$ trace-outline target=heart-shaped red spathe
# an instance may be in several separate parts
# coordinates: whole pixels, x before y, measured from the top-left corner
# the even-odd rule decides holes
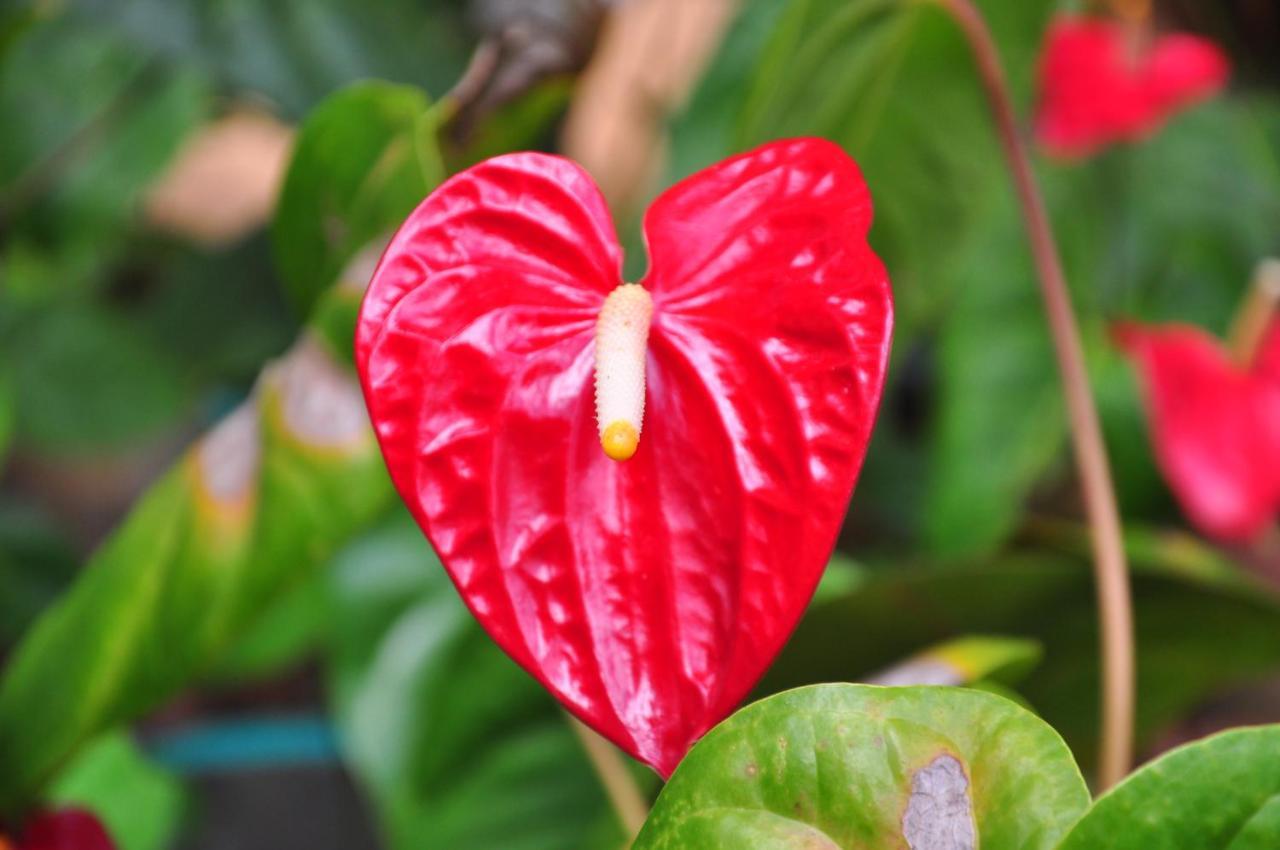
[[[1187,517],[1206,535],[1228,542],[1250,542],[1271,526],[1280,510],[1280,323],[1275,321],[1249,370],[1235,365],[1217,341],[1198,328],[1182,325],[1150,327],[1123,325],[1117,328],[1117,340],[1138,365],[1146,395],[1157,462]]]
[[[1139,140],[1155,133],[1175,112],[1215,94],[1226,84],[1231,67],[1223,51],[1209,40],[1181,32],[1154,36],[1149,44],[1137,45],[1134,34],[1123,22],[1084,17],[1059,16],[1050,26],[1040,64],[1040,100],[1036,121],[1037,139],[1049,153],[1067,158],[1087,157],[1110,143]]]
[[[621,253],[605,203],[585,171],[565,159],[531,152],[495,157],[453,177],[424,201],[397,233],[373,276],[357,329],[357,362],[374,426],[395,485],[434,546],[469,607],[498,644],[581,719],[667,776],[694,741],[733,709],[763,673],[798,621],[829,558],[869,440],[883,385],[892,325],[892,298],[885,270],[867,244],[872,202],[856,164],[835,145],[814,138],[775,142],[694,175],[659,196],[644,219],[652,269],[641,282],[653,298],[643,428],[635,457],[618,464],[601,451],[593,402],[594,326],[606,296],[620,284]]]

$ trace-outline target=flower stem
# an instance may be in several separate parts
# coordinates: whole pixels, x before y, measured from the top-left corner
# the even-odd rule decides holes
[[[1085,510],[1090,525],[1101,629],[1102,717],[1098,779],[1099,791],[1111,787],[1127,773],[1132,759],[1135,673],[1132,607],[1125,553],[1112,479],[1095,404],[1090,390],[1077,323],[1049,218],[1024,142],[1018,132],[1013,107],[996,46],[983,17],[971,0],[938,0],[961,28],[974,54],[1018,196],[1039,277],[1068,412]]]
[[[648,814],[648,804],[620,754],[609,742],[573,716],[566,713],[566,720],[581,742],[586,753],[599,777],[614,810],[627,836],[628,848],[642,827]]]
[[[1268,329],[1280,306],[1280,260],[1268,259],[1260,262],[1255,271],[1252,286],[1232,325],[1228,342],[1232,356],[1238,365],[1246,369],[1251,367]]]

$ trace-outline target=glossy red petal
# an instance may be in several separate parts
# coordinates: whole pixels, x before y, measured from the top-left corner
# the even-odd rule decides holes
[[[1139,367],[1145,390],[1158,463],[1188,518],[1205,534],[1226,541],[1249,541],[1271,525],[1280,506],[1280,420],[1271,389],[1257,376],[1235,367],[1215,339],[1196,328],[1176,325],[1151,329],[1132,325],[1121,327],[1117,338]]]
[[[623,464],[606,459],[597,440],[592,381],[594,322],[605,294],[619,283],[616,247],[600,196],[576,165],[540,154],[504,157],[481,164],[442,186],[405,223],[374,274],[358,331],[357,356],[373,420],[395,483],[431,540],[471,609],[500,645],[578,715],[635,756],[668,774],[696,738],[730,711],[761,673],[799,617],[829,553],[866,445],[884,372],[891,309],[884,271],[865,245],[871,209],[857,168],[837,148],[818,141],[775,144],[690,179],[659,199],[650,217],[654,317],[647,355],[646,417],[637,453]]]
[[[1211,41],[1194,35],[1175,33],[1158,38],[1150,53],[1146,78],[1152,103],[1161,120],[1172,112],[1203,100],[1221,91],[1228,81],[1230,73],[1230,62],[1224,51]]]
[[[1229,63],[1224,53],[1210,41],[1196,36],[1177,33],[1158,36],[1144,47],[1122,22],[1086,17],[1060,16],[1050,25],[1041,58],[1039,80],[1040,94],[1035,126],[1037,140],[1051,154],[1067,158],[1085,157],[1114,142],[1139,140],[1157,131],[1173,113],[1220,91],[1229,76]]]
[[[667,665],[683,679],[685,721],[671,754],[677,759],[691,741],[732,710],[754,684],[795,627],[829,558],[867,446],[881,394],[890,342],[893,302],[886,273],[866,242],[872,212],[869,194],[857,166],[837,146],[819,139],[781,141],[695,175],[657,198],[645,220],[652,270],[644,282],[655,302],[651,371],[663,385],[683,384],[687,401],[673,393],[651,393],[655,456],[668,440],[679,471],[657,468],[663,494],[653,528],[679,529],[658,554],[669,559],[680,638]],[[697,409],[702,421],[684,418]]]
[[[41,812],[30,819],[24,829],[21,842],[18,846],[19,850],[115,850],[115,845],[96,816],[87,810],[77,809],[61,809],[63,810]]]

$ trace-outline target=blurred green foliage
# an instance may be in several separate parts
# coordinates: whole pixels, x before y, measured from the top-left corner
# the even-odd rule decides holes
[[[372,82],[352,86],[331,98],[309,115],[300,130],[278,203],[273,236],[276,260],[285,284],[301,313],[308,314],[315,302],[359,250],[379,237],[387,237],[444,175],[436,140],[437,121],[423,93],[416,88]]]
[[[447,174],[490,154],[555,144],[554,125],[572,95],[571,80],[550,79],[479,121],[465,141],[442,131],[438,101],[461,76],[471,46],[462,0],[68,0],[0,12],[0,463],[13,461],[0,504],[0,648],[16,643],[0,681],[0,802],[12,809],[44,793],[101,809],[127,850],[161,847],[182,820],[183,792],[111,729],[138,720],[183,688],[257,682],[318,657],[348,765],[371,800],[390,847],[617,848],[623,837],[576,742],[550,698],[489,642],[458,600],[426,543],[398,510],[367,431],[338,451],[289,425],[279,369],[260,371],[287,350],[325,365],[298,378],[306,399],[352,383],[345,366],[359,281],[349,265]],[[888,0],[747,0],[686,107],[672,122],[665,183],[772,137],[813,133],[835,139],[860,161],[878,207],[872,241],[893,275],[898,311],[894,367],[875,438],[841,543],[863,566],[838,555],[817,601],[759,691],[873,676],[909,658],[967,657],[974,667],[962,681],[1019,697],[1060,733],[1087,768],[1097,743],[1096,617],[1055,369],[1024,235],[966,47],[949,21],[929,4]],[[1183,320],[1224,331],[1257,261],[1280,247],[1280,97],[1264,89],[1237,92],[1180,116],[1153,140],[1074,165],[1038,162],[1071,282],[1130,537],[1139,642],[1139,739],[1147,747],[1207,698],[1280,671],[1280,601],[1225,556],[1165,531],[1181,522],[1153,463],[1134,379],[1107,339],[1111,319]],[[301,128],[271,229],[213,249],[152,229],[139,207],[186,140],[213,118],[244,101],[262,105]],[[48,461],[106,461],[192,433],[237,408],[258,430],[210,468],[199,464],[208,436],[161,478],[75,580],[76,544],[28,489]],[[1024,115],[1033,103],[1035,54],[1054,3],[985,0]],[[209,480],[259,451],[245,511],[208,496]]]
[[[622,838],[578,742],[552,698],[489,640],[461,603],[426,542],[407,514],[398,512],[387,524],[343,552],[330,570],[330,675],[335,713],[351,765],[366,782],[383,817],[389,847],[452,850],[477,850],[498,846],[528,850],[621,845]]]

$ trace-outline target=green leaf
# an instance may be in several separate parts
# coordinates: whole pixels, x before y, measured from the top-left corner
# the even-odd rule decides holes
[[[1010,198],[1000,203],[1004,211],[957,264],[957,295],[942,328],[938,352],[938,405],[932,442],[929,490],[926,501],[924,533],[931,550],[944,555],[982,554],[1007,536],[1020,520],[1028,491],[1057,457],[1067,431],[1057,373],[1040,294],[1029,255],[1022,249],[1023,227]]]
[[[301,127],[278,204],[273,233],[276,260],[285,284],[300,313],[307,316],[318,295],[330,287],[356,252],[375,239],[389,234],[443,177],[443,168],[434,138],[435,124],[426,95],[415,88],[380,82],[356,83],[330,97],[312,112]]]
[[[27,257],[9,271],[7,285],[35,297],[84,286],[102,276],[103,268],[120,253],[122,238],[135,224],[136,206],[147,186],[162,172],[189,133],[199,125],[210,108],[212,94],[203,74],[194,69],[166,67],[107,33],[69,15],[59,14],[40,22],[15,44],[0,76],[0,124],[6,128],[5,144],[0,147],[0,210],[7,222],[6,247],[15,246]]]
[[[0,470],[3,469],[14,431],[17,413],[13,385],[7,369],[0,368]]]
[[[1016,551],[999,558],[928,566],[895,564],[892,569],[866,571],[851,592],[812,607],[761,684],[759,694],[817,682],[863,680],[899,660],[947,639],[977,634],[1000,634],[1039,642],[1047,660],[1018,682],[1018,691],[1068,741],[1082,767],[1091,768],[1097,752],[1099,680],[1095,589],[1083,530],[1077,529],[1073,543],[1054,535],[1047,548]],[[1273,592],[1224,565],[1199,543],[1180,535],[1165,546],[1152,546],[1149,533],[1131,547],[1137,647],[1137,724],[1139,748],[1151,745],[1160,732],[1207,698],[1263,680],[1280,667],[1280,600]]]
[[[657,802],[633,850],[748,847],[871,850],[875,848],[982,846],[986,850],[1052,848],[1089,804],[1089,794],[1065,744],[1051,728],[1030,713],[1003,698],[971,690],[935,687],[893,688],[853,685],[820,685],[780,694],[746,707],[708,733],[683,760]]]
[[[264,373],[253,397],[198,443],[146,494],[116,533],[106,541],[68,593],[42,616],[14,653],[0,683],[0,809],[11,815],[28,803],[85,741],[154,707],[207,668],[273,602],[322,564],[341,544],[383,512],[393,496],[354,375],[308,333]]]
[[[76,554],[53,522],[32,506],[23,504],[0,504],[0,646],[10,646],[36,617],[74,577],[79,565]]]
[[[884,685],[971,685],[979,682],[1013,684],[1035,667],[1042,654],[1041,646],[1033,640],[999,637],[967,636],[947,641],[930,647],[869,677],[869,683]]]
[[[50,791],[49,801],[56,805],[85,807],[97,814],[120,850],[163,850],[172,846],[188,806],[187,791],[177,779],[146,759],[124,733],[113,733],[95,741],[69,766]]]
[[[362,0],[238,0],[210,5],[203,0],[115,0],[111,4],[75,3],[59,12],[124,41],[136,55],[162,55],[167,62],[200,66],[222,90],[251,92],[280,108],[285,117],[300,117],[331,92],[359,79],[389,79],[422,86],[429,91],[443,91],[458,79],[466,65],[474,34],[467,29],[465,0],[437,0],[428,4],[413,0],[385,0],[374,5]]]
[[[1280,846],[1280,758],[1280,725],[1228,731],[1174,750],[1141,768],[1098,800],[1067,836],[1060,850],[1094,850],[1099,847],[1120,850],[1268,850]]]
[[[207,677],[218,682],[239,682],[264,679],[304,660],[321,645],[327,628],[327,600],[326,589],[321,576],[315,576],[292,588],[263,612],[215,663]]]
[[[11,339],[12,349],[23,353],[12,364],[14,388],[18,402],[17,426],[20,439],[46,451],[82,451],[136,444],[177,419],[187,399],[186,389],[172,362],[124,320],[104,310],[73,308],[40,310]]]
[[[517,850],[554,850],[583,846],[606,810],[600,787],[563,715],[546,692],[493,644],[466,610],[419,530],[400,512],[390,524],[345,550],[332,567],[332,689],[335,712],[351,765],[372,794],[391,847],[418,850],[486,850],[495,846]],[[614,848],[622,846],[622,830],[613,824],[607,832]]]

